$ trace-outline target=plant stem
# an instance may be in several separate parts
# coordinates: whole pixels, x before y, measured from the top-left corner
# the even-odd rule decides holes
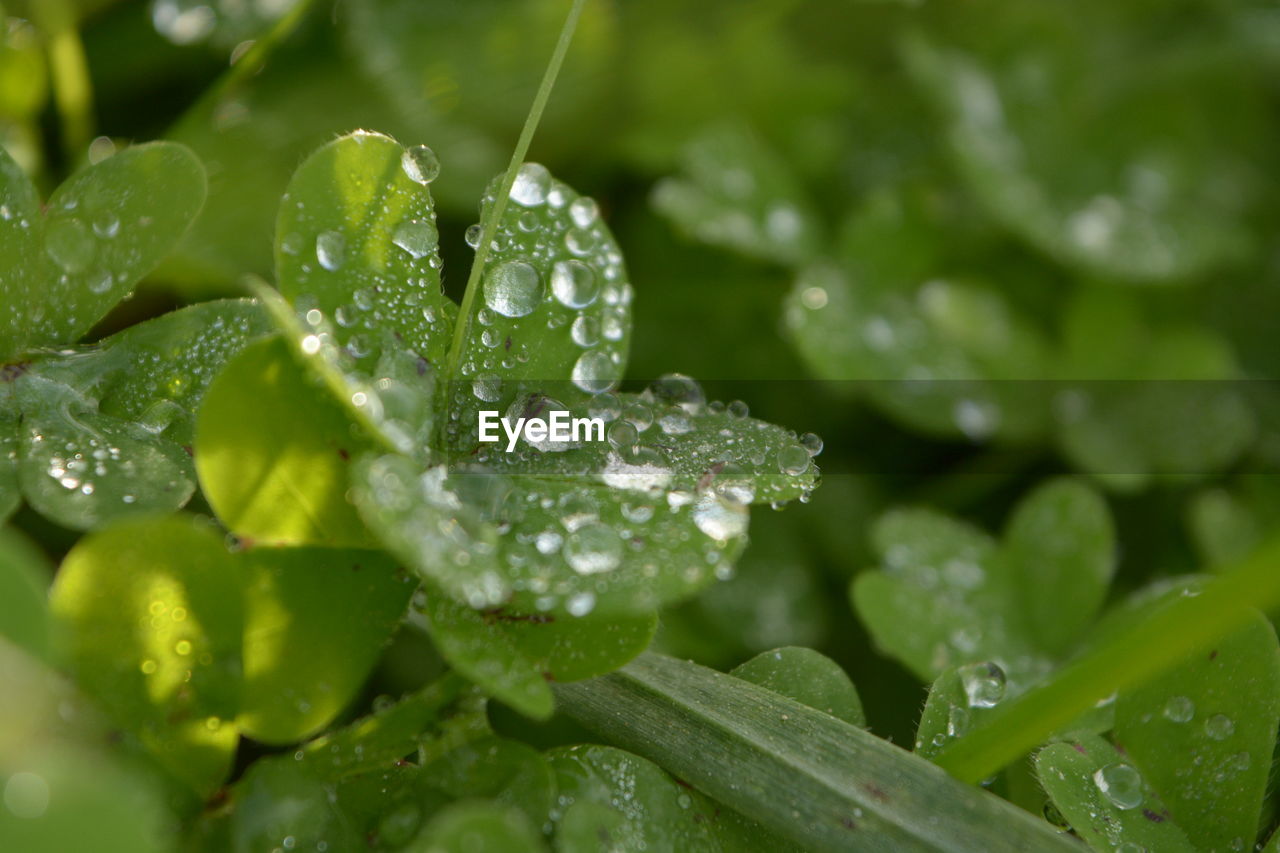
[[[495,233],[508,201],[509,194],[541,118],[576,28],[585,0],[574,0],[563,26],[556,45],[532,104],[493,203],[483,220],[480,240],[463,295],[453,338],[448,355],[446,377],[449,381],[455,377],[471,321],[471,311]]]
[[[1263,544],[1235,568],[1207,584],[1201,594],[1178,599],[1147,614],[1144,619],[1065,666],[1051,681],[1031,690],[989,716],[987,722],[937,755],[935,762],[960,779],[973,783],[985,778],[1034,749],[1098,703],[1118,692],[1140,686],[1195,654],[1241,625],[1253,609],[1269,610],[1280,604],[1280,536]]]
[[[54,98],[60,121],[63,149],[66,155],[68,168],[74,168],[80,157],[84,153],[92,135],[93,122],[92,89],[84,50],[76,25],[75,15],[66,0],[43,0],[32,4],[32,12],[38,25],[47,37],[50,74]]]

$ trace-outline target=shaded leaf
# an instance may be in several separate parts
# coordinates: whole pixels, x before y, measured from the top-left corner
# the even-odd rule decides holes
[[[281,339],[254,343],[230,363],[210,387],[197,421],[196,463],[203,491],[220,520],[236,535],[271,544],[317,544],[358,546],[370,543],[364,526],[346,499],[348,460],[368,446],[325,390],[310,382]]]
[[[731,670],[730,675],[764,687],[781,695],[829,714],[852,725],[865,727],[866,721],[861,702],[855,687],[843,669],[831,659],[812,649],[796,647],[786,647],[762,653]]]
[[[63,562],[49,598],[62,645],[59,654],[82,687],[103,705],[118,723],[136,733],[169,771],[206,795],[217,787],[230,769],[238,734],[233,721],[239,708],[242,681],[243,581],[238,565],[228,556],[220,534],[195,518],[174,517],[166,519],[126,522],[83,538]]]
[[[14,530],[0,528],[0,635],[19,648],[39,659],[48,659],[51,636],[50,620],[46,598],[51,576],[46,559],[33,544]]]
[[[451,804],[435,815],[417,838],[403,849],[417,853],[506,853],[517,850],[534,852],[546,849],[539,831],[524,813],[513,807],[489,802],[475,801]]]

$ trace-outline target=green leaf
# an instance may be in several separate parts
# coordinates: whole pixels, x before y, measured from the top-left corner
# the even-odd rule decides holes
[[[796,647],[786,647],[762,653],[733,669],[730,674],[813,708],[827,713],[852,725],[865,727],[866,721],[861,702],[855,687],[843,669],[831,659],[812,649]]]
[[[276,240],[276,270],[280,290],[302,317],[315,310],[330,322],[331,341],[354,358],[354,370],[371,376],[386,346],[410,351],[434,364],[442,363],[450,341],[456,309],[441,291],[439,241],[429,186],[440,167],[433,153],[423,145],[407,149],[388,136],[358,131],[325,145],[305,160],[292,177],[280,209]]]
[[[212,793],[229,771],[239,733],[233,722],[239,707],[242,679],[243,585],[240,567],[228,556],[221,536],[206,523],[193,518],[127,521],[83,538],[64,560],[49,598],[61,645],[59,655],[77,680],[122,726],[136,733],[168,770],[203,794]]]
[[[534,719],[548,719],[554,710],[554,698],[543,674],[515,643],[496,619],[457,603],[445,595],[429,595],[425,611],[427,628],[442,657],[457,671],[478,685],[487,693]]]
[[[524,813],[514,807],[482,801],[453,803],[435,815],[417,838],[403,849],[412,853],[508,853],[512,851],[528,851],[532,853],[546,849],[540,834]]]
[[[1186,853],[1199,849],[1170,817],[1168,810],[1157,794],[1147,789],[1148,783],[1121,752],[1099,736],[1083,736],[1076,742],[1050,744],[1037,754],[1035,761],[1037,777],[1072,830],[1097,851],[1153,850]]]
[[[1001,543],[976,528],[926,509],[896,510],[885,514],[873,527],[873,543],[883,562],[883,571],[861,574],[852,585],[853,602],[878,645],[908,665],[920,678],[935,679],[948,668],[971,663],[994,663],[1007,673],[1012,692],[1019,692],[1077,644],[1105,597],[1114,567],[1114,533],[1105,502],[1087,486],[1071,480],[1053,480],[1029,494],[1017,505]]]
[[[1019,571],[1017,588],[1027,630],[1037,646],[1056,656],[1068,652],[1095,619],[1109,589],[1115,566],[1115,531],[1105,502],[1096,492],[1078,481],[1058,478],[1040,486],[1017,505],[1004,535],[1003,558]]]
[[[4,413],[0,414],[0,524],[7,520],[17,509],[22,499],[21,495],[18,460],[20,447],[16,406],[9,405],[12,393],[8,388],[0,387],[0,397],[4,402],[2,406]]]
[[[922,850],[1072,850],[1072,843],[1059,837],[1045,823],[992,795],[959,782],[934,766],[854,726],[765,689],[693,664],[648,654],[617,673],[599,679],[557,687],[565,712],[619,746],[650,759],[709,795],[809,849],[836,850],[881,849]]]
[[[190,458],[181,446],[158,436],[142,426],[97,413],[92,402],[72,393],[70,389],[32,375],[25,378],[19,401],[24,415],[20,440],[19,477],[24,496],[33,509],[67,527],[88,530],[114,519],[175,510],[185,504],[196,488]]]
[[[450,366],[451,396],[447,439],[449,446],[468,454],[476,439],[479,409],[505,410],[525,394],[541,392],[571,403],[614,388],[625,372],[631,329],[631,303],[634,293],[623,264],[621,251],[592,198],[580,196],[537,163],[522,164],[496,230],[475,295],[469,297],[472,314],[459,318],[460,349]],[[500,181],[493,182],[480,205],[482,223],[491,216]]]
[[[878,645],[909,666],[921,679],[934,679],[945,669],[965,663],[995,661],[1008,675],[1016,689],[1048,669],[1048,662],[1027,637],[1014,601],[1010,573],[1014,568],[1001,559],[997,542],[980,530],[929,510],[893,510],[878,520],[871,535],[883,562],[884,570],[860,575],[851,586],[854,605]]]
[[[183,308],[129,328],[102,341],[100,357],[110,365],[109,372],[96,391],[102,413],[141,424],[181,445],[192,444],[195,415],[206,391],[222,367],[252,341],[271,331],[264,310],[251,299],[211,301]]]
[[[440,756],[438,760],[423,766],[424,781],[455,799],[490,798],[522,809],[528,818],[540,826],[554,808],[557,788],[551,764],[536,750],[522,742],[494,737],[481,737],[462,744]]]
[[[918,726],[914,748],[915,753],[931,760],[951,741],[961,738],[994,707],[1004,698],[1006,691],[1006,675],[997,664],[985,662],[964,665],[944,671],[932,684]]]
[[[719,851],[714,823],[718,809],[714,803],[696,792],[683,787],[651,761],[608,746],[576,746],[549,751],[547,758],[555,772],[560,801],[567,805],[556,821],[556,848],[567,853],[594,851],[601,848],[631,850],[660,849],[688,851]]]
[[[901,191],[872,195],[846,223],[840,262],[815,263],[800,271],[784,306],[783,325],[800,355],[816,378],[841,382],[854,381],[879,407],[911,426],[937,434],[983,440],[996,436],[1035,437],[1045,429],[1046,391],[1033,381],[1049,376],[1049,349],[1043,333],[1016,309],[1011,300],[990,285],[955,277],[955,271],[932,256],[946,223],[930,219],[925,201]]]
[[[655,208],[688,234],[704,242],[729,248],[750,256],[789,265],[805,263],[817,255],[822,238],[816,216],[788,165],[748,128],[735,125],[723,125],[706,130],[687,145],[683,157],[683,177],[665,179],[656,185],[652,197]]]
[[[229,364],[210,387],[198,416],[196,435],[196,465],[204,494],[222,522],[236,535],[264,543],[360,546],[370,544],[368,533],[346,498],[349,460],[368,446],[325,390],[311,383],[282,340],[274,339],[253,344]]]
[[[1201,112],[1191,124],[1183,108],[1191,83],[1167,71],[1178,64],[1152,54],[1150,45],[1114,45],[1111,49],[1134,52],[1124,74],[1116,74],[1112,64],[1086,61],[1099,50],[1097,29],[1060,19],[1068,11],[1039,7],[1030,14],[1050,19],[1037,22],[1035,54],[1021,58],[1043,69],[1042,88],[1030,87],[1015,62],[934,45],[919,37],[906,43],[905,59],[918,84],[937,102],[945,122],[946,140],[963,178],[991,213],[1007,227],[1058,260],[1092,274],[1139,282],[1168,282],[1196,276],[1239,256],[1247,244],[1236,221],[1248,192],[1238,154],[1229,141],[1212,138]],[[1221,194],[1208,188],[1219,180],[1232,189]]]
[[[356,695],[403,614],[414,586],[397,573],[394,563],[379,552],[315,548],[255,549],[243,553],[245,585],[244,688],[238,723],[244,734],[268,744],[292,743],[318,731],[334,719]]]
[[[52,194],[42,215],[33,187],[7,154],[0,156],[4,216],[0,246],[8,268],[3,276],[3,301],[15,309],[8,313],[1,359],[36,348],[72,343],[82,336],[144,276],[178,241],[203,204],[207,184],[203,167],[187,148],[167,141],[133,146],[73,176]]]
[[[20,648],[39,659],[48,659],[51,633],[47,593],[51,577],[51,572],[46,559],[31,542],[14,530],[0,528],[0,635]]]
[[[1253,846],[1267,785],[1280,711],[1280,651],[1272,625],[1259,614],[1244,627],[1142,687],[1121,693],[1117,701],[1114,738],[1162,799],[1197,848],[1227,850],[1243,841],[1245,848]]]

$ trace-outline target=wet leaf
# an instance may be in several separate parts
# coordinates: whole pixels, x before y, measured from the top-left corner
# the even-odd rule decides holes
[[[192,518],[174,518],[126,522],[83,538],[63,562],[49,598],[61,645],[59,655],[78,682],[118,723],[136,734],[173,775],[205,794],[212,793],[229,771],[238,735],[234,720],[239,707],[242,680],[243,580],[238,564],[228,556],[221,536],[207,524]]]
[[[393,562],[380,552],[310,548],[256,548],[241,554],[245,579],[244,689],[237,722],[245,735],[268,744],[292,743],[316,732],[333,720],[357,694],[405,610],[413,585],[397,573]]]
[[[497,229],[469,316],[459,318],[467,334],[452,377],[450,422],[447,427],[449,445],[468,453],[476,437],[476,412],[483,408],[505,411],[524,394],[543,393],[572,402],[615,388],[624,373],[629,346],[633,292],[618,245],[592,198],[581,196],[536,162],[521,166]],[[485,222],[495,204],[496,180],[481,204],[481,222]],[[474,226],[468,234],[480,239]]]
[[[46,559],[31,542],[14,530],[0,528],[0,635],[24,651],[39,659],[48,659],[51,636],[50,619],[46,600],[51,574]]]
[[[524,813],[514,807],[488,802],[458,802],[446,807],[433,817],[419,836],[404,849],[413,853],[507,853],[515,850],[535,852],[546,849],[539,831]]]
[[[814,650],[800,647],[786,647],[762,653],[731,670],[730,675],[753,683],[842,720],[852,725],[865,727],[866,721],[859,696],[848,676],[836,662]]]
[[[97,413],[92,402],[57,384],[30,375],[20,401],[24,416],[21,435],[19,477],[24,496],[35,510],[65,526],[77,529],[90,529],[114,519],[175,510],[185,504],[196,488],[191,460],[182,447],[138,425]]]
[[[1050,744],[1038,753],[1035,760],[1037,776],[1062,816],[1072,829],[1097,851],[1123,851],[1128,844],[1135,850],[1141,849],[1188,853],[1197,849],[1171,817],[1165,805],[1124,755],[1099,736],[1083,736],[1076,742]]]
[[[794,266],[816,257],[822,238],[819,224],[806,196],[786,163],[747,127],[723,125],[704,131],[685,147],[682,177],[665,179],[656,185],[652,198],[655,208],[688,234],[708,244],[723,246],[747,255]]]
[[[856,849],[873,843],[877,849],[932,850],[1070,850],[1073,846],[1041,821],[993,795],[958,782],[934,766],[854,726],[765,689],[693,664],[647,654],[616,674],[556,688],[565,712],[620,747],[647,757],[715,799],[808,848]]]
[[[276,271],[280,290],[302,317],[315,310],[328,321],[333,344],[353,357],[353,371],[373,377],[379,357],[387,346],[411,352],[435,364],[442,363],[450,342],[456,309],[441,291],[439,239],[429,185],[441,168],[434,153],[423,145],[407,148],[381,134],[357,132],[324,145],[295,170],[281,205],[276,234]]]
[[[1227,146],[1207,146],[1202,124],[1188,126],[1178,104],[1188,83],[1157,64],[1136,72],[1129,66],[1128,86],[1122,85],[1106,70],[1111,64],[1082,62],[1092,48],[1086,41],[1097,34],[1076,22],[1060,27],[1057,45],[1042,39],[1035,58],[1044,88],[1033,94],[1012,64],[917,39],[907,42],[906,59],[919,84],[937,102],[946,123],[947,142],[961,175],[990,211],[1009,228],[1059,260],[1087,272],[1140,282],[1177,280],[1200,274],[1242,254],[1244,240],[1233,224],[1246,193],[1244,165]],[[1227,194],[1210,191],[1208,186],[1220,181],[1236,188]],[[1090,134],[1093,129],[1106,128],[1105,137]]]
[[[222,367],[253,340],[264,336],[271,330],[262,308],[250,300],[217,300],[190,306],[131,327],[102,341],[99,357],[109,365],[107,375],[96,390],[102,413],[139,423],[181,445],[191,445],[196,412],[207,389]]]
[[[265,544],[370,545],[368,534],[346,498],[349,461],[367,446],[326,390],[309,381],[283,341],[276,338],[251,345],[227,366],[210,387],[197,421],[196,464],[203,491],[220,520],[235,534]]]
[[[8,313],[3,359],[32,349],[76,342],[176,244],[203,204],[206,182],[203,166],[187,148],[171,142],[156,142],[132,146],[72,177],[51,195],[42,214],[33,188],[7,154],[0,155],[0,178],[4,183],[0,212],[3,255],[12,266],[2,278],[4,303],[15,307]]]
[[[1122,692],[1116,703],[1115,738],[1197,848],[1231,849],[1242,842],[1245,848],[1253,846],[1267,785],[1280,708],[1280,653],[1273,626],[1259,614],[1242,628],[1179,667],[1133,691]]]
[[[946,669],[964,664],[994,663],[1007,675],[1013,692],[1018,692],[1080,641],[1106,594],[1114,567],[1114,532],[1106,506],[1097,494],[1079,482],[1064,479],[1049,482],[1025,497],[1015,510],[1001,542],[966,524],[925,509],[895,510],[880,518],[873,531],[873,542],[882,559],[883,571],[860,575],[851,586],[854,603],[877,643],[925,679],[935,679]]]

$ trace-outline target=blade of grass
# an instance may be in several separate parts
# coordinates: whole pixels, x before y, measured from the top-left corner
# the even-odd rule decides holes
[[[691,663],[647,652],[618,672],[592,680],[554,686],[564,713],[616,745],[646,757],[726,805],[813,851],[1045,851],[1073,851],[1078,846],[1039,818],[990,793],[955,781],[926,760],[855,726],[759,686]]]
[[[446,380],[455,378],[460,357],[468,334],[472,308],[494,236],[507,204],[510,192],[540,120],[575,31],[585,0],[574,0],[561,31],[556,45],[519,136],[507,169],[498,190],[497,197],[482,225],[481,237],[465,288],[451,346],[448,354]]]
[[[1052,679],[988,715],[984,724],[938,754],[936,763],[961,780],[977,783],[1033,750],[1099,702],[1120,691],[1139,686],[1196,653],[1237,628],[1252,609],[1271,610],[1280,604],[1280,536],[1266,542],[1235,568],[1206,585],[1201,594],[1182,598],[1155,610],[1108,641],[1091,649],[1057,673]]]

